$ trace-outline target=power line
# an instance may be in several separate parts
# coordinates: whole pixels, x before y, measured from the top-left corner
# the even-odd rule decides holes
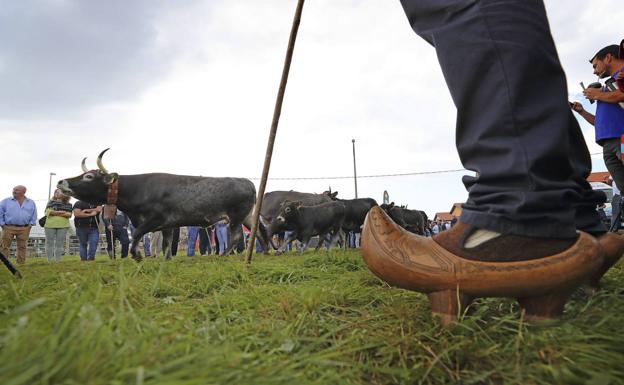
[[[397,177],[402,176],[426,175],[431,174],[453,173],[455,172],[468,171],[464,169],[454,169],[452,170],[438,170],[434,171],[414,172],[403,173],[387,174],[365,175],[359,175],[357,179],[366,178]],[[333,176],[311,177],[283,177],[267,178],[270,180],[329,180],[348,179],[352,179],[353,175],[348,176]],[[256,180],[260,179],[256,177],[247,179]]]
[[[429,171],[413,172],[403,173],[383,174],[367,175],[357,176],[358,179],[363,178],[376,178],[389,177],[412,176],[420,175],[441,174],[446,173],[465,172],[469,170],[463,169],[451,169],[449,170],[439,170]],[[328,180],[351,179],[353,178],[353,174],[349,176],[333,176],[311,177],[269,177],[268,180]],[[590,156],[599,155],[603,154],[599,152],[597,153],[590,153]],[[247,178],[247,179],[254,180],[259,180],[260,178],[255,177]]]

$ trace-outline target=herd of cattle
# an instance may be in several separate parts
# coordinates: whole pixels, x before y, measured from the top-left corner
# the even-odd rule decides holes
[[[108,203],[114,186],[116,203],[120,210],[126,213],[135,227],[130,253],[136,261],[142,258],[137,249],[138,243],[145,233],[161,230],[163,234],[163,251],[168,259],[171,254],[171,244],[174,228],[184,226],[208,226],[225,219],[230,225],[230,235],[226,254],[231,253],[242,237],[242,224],[251,229],[252,214],[256,198],[255,186],[250,180],[242,178],[185,176],[161,173],[130,175],[120,175],[108,172],[101,162],[105,149],[97,158],[98,169],[90,170],[85,166],[86,157],[82,162],[83,173],[76,177],[60,180],[57,186],[65,193],[85,202],[98,205]],[[345,200],[337,198],[337,192],[326,191],[320,194],[291,191],[273,191],[264,195],[257,237],[264,250],[269,250],[269,244],[279,253],[283,252],[288,242],[296,239],[302,242],[304,251],[312,237],[319,236],[318,250],[329,234],[332,246],[342,232],[359,232],[368,211],[378,203],[372,198],[364,198]],[[423,211],[405,209],[392,204],[381,206],[394,221],[409,231],[423,235],[427,217]],[[289,236],[278,249],[272,242],[272,235],[289,231]]]

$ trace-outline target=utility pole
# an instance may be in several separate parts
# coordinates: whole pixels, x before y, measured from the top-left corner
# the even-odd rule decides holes
[[[357,179],[356,165],[355,146],[355,139],[352,139],[353,157],[354,178],[355,192],[355,196],[356,200],[358,198]]]
[[[55,176],[56,174],[52,172],[50,172],[49,177],[49,195],[48,193],[49,200],[50,200],[52,196],[51,193],[52,180],[52,176]]]

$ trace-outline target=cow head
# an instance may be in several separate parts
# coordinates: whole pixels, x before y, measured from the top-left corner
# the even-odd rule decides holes
[[[323,192],[322,195],[328,196],[330,199],[334,201],[337,200],[337,196],[338,192],[337,191],[333,192],[331,191],[331,187],[329,187],[329,189]]]
[[[278,223],[283,224],[291,222],[298,217],[300,207],[304,204],[300,201],[295,202],[287,200],[282,202],[278,215],[276,219]]]
[[[395,207],[394,201],[389,204],[385,204],[385,203],[379,207],[387,213],[389,213],[391,209]]]
[[[98,169],[94,170],[88,170],[85,164],[86,158],[83,158],[81,166],[84,172],[80,175],[75,177],[61,180],[57,183],[57,188],[61,189],[63,193],[84,201],[94,204],[99,204],[106,203],[108,188],[119,176],[117,173],[109,173],[103,165],[102,160],[103,155],[109,149],[106,149],[99,154],[97,161]]]

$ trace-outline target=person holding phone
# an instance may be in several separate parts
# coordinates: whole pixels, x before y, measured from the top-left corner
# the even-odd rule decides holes
[[[621,157],[621,138],[624,133],[624,111],[618,103],[624,101],[624,92],[617,90],[611,90],[607,87],[597,88],[588,87],[582,92],[587,99],[597,101],[596,114],[594,115],[585,110],[581,104],[577,102],[573,103],[572,109],[579,114],[589,123],[595,126],[595,140],[603,149],[603,157],[605,164],[617,187],[620,191],[624,191],[624,164]],[[619,47],[615,45],[609,45],[598,51],[589,61],[592,65],[594,74],[602,78],[615,79],[617,75],[621,73],[624,68],[624,59],[619,59]]]

